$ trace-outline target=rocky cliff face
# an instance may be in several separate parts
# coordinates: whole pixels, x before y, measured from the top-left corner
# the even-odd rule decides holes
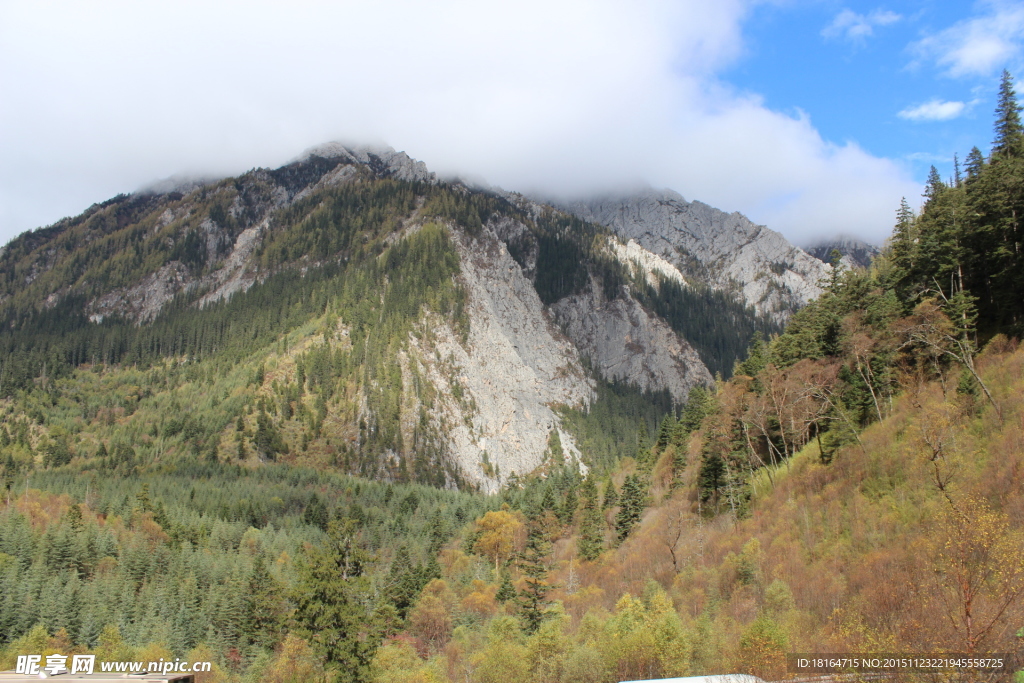
[[[423,322],[434,333],[412,342],[432,382],[439,391],[439,408],[431,416],[462,470],[485,490],[493,491],[513,473],[527,474],[542,464],[551,430],[559,430],[565,461],[579,461],[579,453],[571,436],[560,430],[560,420],[552,408],[558,405],[583,408],[592,400],[593,384],[582,365],[578,348],[555,327],[532,285],[490,228],[474,238],[451,230],[462,258],[460,279],[466,287],[469,298],[470,333],[464,345],[445,322],[432,316]]]
[[[732,289],[749,305],[780,320],[821,293],[819,282],[828,275],[830,267],[789,243],[782,235],[763,226],[754,224],[740,213],[726,213],[698,201],[688,202],[674,191],[649,189],[627,196],[612,196],[571,203],[564,207],[581,218],[610,227],[618,234],[675,265],[685,276],[719,289]]]
[[[600,288],[593,284],[587,292],[565,298],[551,306],[552,312],[579,350],[604,377],[633,384],[645,390],[668,390],[677,402],[684,403],[691,388],[699,384],[707,386],[714,382],[711,374],[691,345],[675,333],[664,321],[650,313],[629,295],[607,301],[600,293]]]

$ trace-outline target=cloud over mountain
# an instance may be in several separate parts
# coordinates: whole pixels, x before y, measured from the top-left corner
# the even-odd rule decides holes
[[[395,0],[381,3],[306,3],[286,8],[268,3],[189,3],[161,6],[123,2],[67,7],[58,15],[26,1],[0,7],[0,78],[8,95],[0,104],[0,227],[2,238],[75,212],[97,200],[176,173],[222,174],[284,162],[298,150],[331,139],[389,143],[445,172],[471,174],[508,188],[572,195],[645,181],[730,210],[740,210],[797,240],[821,232],[850,232],[876,239],[888,231],[899,196],[920,193],[905,167],[848,143],[825,141],[805,114],[773,111],[756,94],[735,91],[718,76],[744,52],[742,26],[750,7],[740,0],[719,3],[650,1],[637,3],[526,0],[513,8],[444,0],[429,5]]]

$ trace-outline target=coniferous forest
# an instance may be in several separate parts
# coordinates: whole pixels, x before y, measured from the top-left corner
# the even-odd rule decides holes
[[[370,177],[301,198],[278,212],[256,253],[263,275],[242,292],[198,305],[209,289],[185,289],[152,318],[85,314],[83,303],[174,260],[203,275],[224,258],[245,217],[271,194],[267,178],[301,187],[309,166],[256,171],[169,200],[198,202],[199,210],[179,217],[147,195],[116,198],[73,219],[18,237],[0,255],[0,474],[0,668],[12,668],[17,654],[94,653],[104,660],[212,660],[200,681],[551,682],[611,681],[744,672],[770,680],[789,679],[788,653],[1005,653],[1017,658],[1014,670],[995,674],[964,671],[941,680],[1021,680],[1024,625],[1024,304],[1024,128],[1011,76],[1004,73],[990,152],[974,147],[947,181],[933,169],[919,211],[904,199],[884,253],[866,271],[835,267],[821,297],[795,313],[782,331],[723,294],[638,280],[598,247],[608,230],[556,213],[532,214],[503,197],[461,188]],[[406,387],[399,371],[411,338],[430,337],[423,315],[440,315],[465,335],[471,323],[451,229],[471,237],[492,221],[515,218],[528,228],[507,246],[512,259],[530,266],[537,295],[546,305],[593,285],[612,301],[626,287],[689,339],[720,379],[675,405],[670,395],[597,379],[590,408],[557,407],[586,467],[567,459],[554,429],[540,468],[512,476],[498,493],[484,495],[462,478],[425,415],[436,391],[427,376]],[[226,229],[216,240],[195,237],[206,218]],[[425,405],[422,420],[402,419],[410,395]],[[415,211],[424,224],[412,233],[398,231]]]

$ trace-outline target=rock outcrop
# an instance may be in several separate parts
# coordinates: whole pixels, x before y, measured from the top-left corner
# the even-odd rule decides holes
[[[631,240],[676,266],[685,276],[721,289],[734,290],[748,305],[781,321],[797,308],[821,294],[820,281],[827,277],[830,267],[789,243],[781,234],[752,222],[740,213],[727,213],[697,201],[689,202],[673,191],[648,189],[628,196],[610,196],[566,204],[564,208],[585,220],[608,226],[625,239]]]
[[[541,464],[551,431],[558,428],[565,460],[579,462],[579,453],[571,436],[560,429],[560,419],[553,409],[556,405],[583,408],[593,399],[594,385],[583,368],[578,350],[552,324],[531,282],[526,278],[501,241],[488,229],[474,239],[450,230],[462,258],[460,279],[469,294],[470,331],[467,341],[461,344],[453,330],[436,318],[423,321],[433,332],[412,341],[440,398],[433,417],[463,472],[486,490],[493,491],[513,472],[526,475]]]
[[[707,386],[714,382],[711,374],[692,346],[673,331],[664,321],[650,313],[628,294],[609,301],[605,300],[598,285],[593,283],[588,292],[563,299],[550,307],[556,318],[581,353],[589,358],[591,365],[607,379],[626,382],[647,390],[668,390],[676,402],[684,403],[691,388],[699,384]]]

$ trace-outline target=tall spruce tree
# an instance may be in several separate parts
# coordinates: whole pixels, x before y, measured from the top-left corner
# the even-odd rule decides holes
[[[618,504],[619,496],[618,492],[615,487],[614,482],[609,478],[606,483],[603,496],[602,509],[609,509]]]
[[[974,145],[968,154],[965,161],[966,182],[970,183],[976,179],[980,175],[985,164],[985,160],[984,156],[978,147]]]
[[[604,517],[598,505],[596,484],[592,476],[588,476],[584,481],[582,488],[582,498],[583,510],[577,547],[580,556],[589,561],[596,560],[604,549]]]
[[[543,526],[537,521],[530,521],[526,545],[519,562],[520,570],[525,577],[525,584],[519,595],[519,605],[525,631],[531,634],[537,631],[543,621],[548,603],[547,596],[552,588],[547,581],[548,571],[546,557],[550,550],[550,544],[546,537]]]
[[[298,566],[298,577],[294,591],[296,633],[310,642],[323,656],[328,667],[335,672],[336,680],[346,683],[361,683],[369,680],[369,664],[382,637],[373,591],[365,571],[370,558],[358,545],[356,526],[350,519],[343,522],[332,521],[328,524],[326,541],[322,546],[309,549]]]
[[[646,492],[638,475],[634,474],[627,476],[622,488],[620,500],[620,508],[616,516],[616,529],[618,541],[622,542],[639,522],[646,505]]]
[[[995,139],[993,143],[992,154],[993,158],[1016,155],[1019,149],[1024,132],[1020,117],[1021,107],[1018,103],[1013,85],[1013,79],[1008,71],[1004,69],[1001,79],[995,117]]]
[[[259,647],[266,649],[272,649],[280,639],[281,635],[283,609],[280,584],[270,573],[262,555],[257,555],[254,561],[252,573],[249,578],[244,602],[243,631],[249,641]]]

